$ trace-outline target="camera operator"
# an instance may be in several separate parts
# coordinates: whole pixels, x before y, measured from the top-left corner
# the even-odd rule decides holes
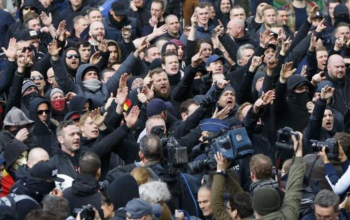
[[[80,209],[84,206],[91,205],[97,208],[101,216],[103,216],[103,213],[101,209],[102,203],[102,195],[99,191],[99,185],[98,181],[101,175],[101,162],[99,156],[92,152],[87,152],[81,156],[79,164],[79,173],[76,178],[71,187],[68,188],[63,191],[64,198],[69,202],[70,209],[70,213],[73,215],[76,208]]]
[[[340,180],[332,164],[327,156],[326,149],[327,148],[323,147],[321,152],[319,152],[319,155],[323,161],[325,170],[326,178],[333,191],[338,195],[342,195],[343,193],[348,192],[350,191],[350,184],[349,180],[350,176],[350,171],[349,167],[350,163],[347,157],[344,152],[342,147],[338,141],[339,161],[341,164],[342,169],[344,173],[341,177]]]
[[[243,190],[239,184],[236,180],[226,173],[230,163],[225,159],[221,153],[217,153],[214,157],[217,162],[217,170],[213,177],[211,201],[213,212],[215,219],[226,220],[236,220],[251,219],[249,218],[253,213],[251,201],[251,198],[249,194],[243,192]],[[227,186],[227,190],[230,196],[225,208],[223,196],[224,195],[225,185]]]
[[[334,125],[334,116],[331,108],[327,107],[327,103],[329,99],[333,97],[334,92],[334,88],[329,86],[325,86],[321,91],[320,98],[316,101],[315,106],[311,115],[309,119],[308,126],[303,130],[304,138],[304,154],[310,153],[311,149],[310,140],[324,141],[328,138],[333,137],[335,133],[341,131],[337,131]]]
[[[300,205],[302,194],[302,184],[305,170],[302,161],[302,134],[298,131],[299,140],[292,134],[292,139],[294,144],[294,148],[295,154],[294,163],[292,164],[287,183],[285,195],[282,206],[280,204],[280,197],[277,191],[273,187],[269,186],[265,186],[261,187],[254,192],[252,203],[256,219],[276,219],[295,220],[299,218],[299,213]]]
[[[322,160],[318,155],[318,151],[314,153],[308,154],[304,156],[303,160],[306,165],[306,171],[307,175],[306,177],[308,186],[311,187],[317,186],[320,189],[325,189],[332,190],[332,189],[325,177],[325,166]],[[342,132],[335,134],[333,138],[342,146],[344,152],[347,157],[349,156],[350,142],[350,134]],[[344,168],[341,163],[337,160],[330,160],[331,163],[337,176],[342,176]]]

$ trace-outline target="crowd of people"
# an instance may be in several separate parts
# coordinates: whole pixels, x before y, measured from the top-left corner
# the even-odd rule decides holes
[[[316,219],[341,220],[350,219],[350,168],[350,0],[344,0],[274,0],[100,0],[1,0],[0,9],[0,219],[13,220],[58,220],[73,219],[182,220],[199,219],[214,220],[272,219],[309,220]]]

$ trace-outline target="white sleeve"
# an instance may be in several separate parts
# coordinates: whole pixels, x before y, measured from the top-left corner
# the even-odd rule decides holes
[[[342,194],[349,188],[350,184],[350,166],[349,166],[345,173],[344,173],[335,185],[332,184],[328,177],[327,175],[326,178],[333,191],[338,195]]]

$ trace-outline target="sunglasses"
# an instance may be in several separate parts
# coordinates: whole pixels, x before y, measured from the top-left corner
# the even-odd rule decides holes
[[[35,8],[30,6],[26,6],[25,8],[24,6],[24,10],[30,10],[35,11],[36,9]]]
[[[79,58],[79,55],[77,54],[69,54],[65,56],[69,59],[72,59],[73,57],[77,59]]]
[[[47,116],[50,112],[50,110],[46,109],[48,110],[38,110],[37,113],[39,115],[43,115],[44,111]]]
[[[34,76],[30,78],[32,81],[38,80],[42,80],[45,78],[42,76]]]

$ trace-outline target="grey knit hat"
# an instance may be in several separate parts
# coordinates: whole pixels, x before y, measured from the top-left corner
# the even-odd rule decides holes
[[[22,89],[22,93],[20,94],[24,95],[23,94],[28,88],[33,87],[37,88],[36,83],[35,85],[34,81],[30,80],[27,80],[23,82]]]
[[[62,90],[57,88],[53,88],[50,93],[50,98],[56,93],[61,93],[64,97],[64,94]]]
[[[280,209],[280,197],[277,191],[277,190],[270,186],[264,186],[260,188],[259,188],[254,192],[252,204],[253,209],[260,215],[264,216],[277,211]]]

